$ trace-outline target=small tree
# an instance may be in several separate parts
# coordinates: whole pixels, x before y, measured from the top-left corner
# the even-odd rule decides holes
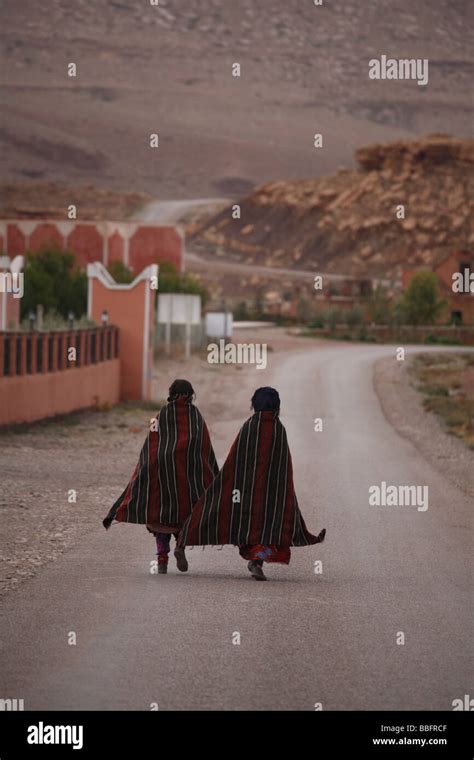
[[[335,308],[336,307],[332,307],[326,311],[324,317],[325,315],[325,321],[326,325],[331,331],[335,330],[339,322],[340,318],[340,314],[339,309]]]
[[[264,296],[264,291],[260,286],[257,290],[255,297],[254,318],[257,320],[264,318],[265,307]]]
[[[406,323],[412,325],[424,325],[433,324],[437,319],[445,307],[446,301],[439,297],[439,286],[437,277],[435,273],[426,271],[422,271],[414,275],[409,284],[399,304],[401,313]]]
[[[115,260],[110,263],[108,267],[109,272],[117,284],[128,284],[132,282],[134,278],[133,272],[120,260]]]
[[[246,301],[240,303],[234,308],[233,315],[235,321],[244,321],[248,320],[249,316]]]
[[[87,308],[87,292],[88,282],[86,273],[80,270],[77,266],[74,253],[70,251],[65,251],[53,246],[46,246],[34,254],[27,252],[24,270],[24,296],[21,302],[21,318],[27,316],[30,310],[35,311],[38,305],[43,305],[45,312],[56,312],[66,319],[69,311],[73,311],[77,318],[84,314]]]
[[[200,295],[204,306],[208,299],[208,293],[205,287],[191,274],[180,274],[172,263],[163,262],[159,264],[159,280],[158,293],[182,293]]]
[[[390,324],[394,319],[392,305],[385,289],[379,284],[367,300],[367,309],[370,321],[377,325]]]
[[[364,320],[364,315],[362,309],[356,305],[344,313],[344,322],[350,327],[354,327],[358,326],[362,324]]]
[[[307,322],[310,317],[311,310],[310,309],[310,305],[307,299],[300,297],[298,300],[296,310],[296,315],[299,322]]]
[[[313,318],[308,322],[307,327],[311,329],[320,329],[324,328],[325,324],[324,314],[322,312],[315,314]]]

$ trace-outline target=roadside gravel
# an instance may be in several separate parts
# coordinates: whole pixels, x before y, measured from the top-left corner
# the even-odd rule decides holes
[[[414,378],[411,373],[412,355],[404,362],[398,363],[395,372],[393,359],[383,359],[376,362],[374,374],[374,386],[385,415],[390,423],[400,435],[410,440],[416,447],[436,468],[441,469],[449,480],[468,494],[474,496],[474,453],[460,440],[447,432],[440,420],[433,414],[424,410],[422,394],[414,388]]]

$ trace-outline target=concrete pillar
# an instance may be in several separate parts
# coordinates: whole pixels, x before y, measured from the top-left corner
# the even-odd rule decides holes
[[[154,304],[156,291],[152,287],[152,282],[158,278],[158,265],[151,265],[145,268],[132,283],[124,285],[115,283],[110,274],[100,262],[88,265],[87,272],[89,278],[88,301],[88,315],[100,326],[104,310],[108,313],[108,323],[116,326],[120,329],[121,400],[149,400],[151,396],[152,362],[152,338],[154,327]]]

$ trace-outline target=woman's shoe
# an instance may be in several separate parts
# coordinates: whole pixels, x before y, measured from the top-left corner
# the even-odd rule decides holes
[[[177,567],[179,571],[184,573],[188,571],[188,564],[185,553],[185,549],[177,547],[174,552],[174,555],[177,563]]]
[[[248,568],[253,578],[258,581],[266,581],[267,579],[264,573],[261,565],[256,560],[252,560],[248,562]]]

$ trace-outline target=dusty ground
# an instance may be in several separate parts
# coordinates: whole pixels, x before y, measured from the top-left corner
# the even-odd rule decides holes
[[[465,137],[471,128],[471,105],[467,97],[472,73],[468,12],[469,4],[463,0],[447,5],[445,0],[379,0],[375,3],[346,0],[342,3],[325,2],[321,8],[300,0],[274,0],[270,3],[247,0],[161,0],[158,7],[135,1],[48,0],[44,2],[4,0],[1,7],[0,52],[2,57],[1,138],[4,144],[3,175],[7,180],[39,179],[78,184],[91,183],[121,191],[146,191],[158,198],[242,196],[256,184],[275,179],[287,179],[331,173],[340,165],[352,166],[354,149],[364,144],[441,131]],[[368,79],[368,60],[383,53],[397,57],[430,58],[429,86],[420,87],[414,82],[375,82]],[[325,135],[325,149],[314,152],[312,141],[316,129]],[[160,135],[160,149],[151,155],[148,137],[154,132]],[[241,63],[241,79],[231,77],[231,64]],[[68,77],[66,67],[71,61],[77,65],[77,77]]]

